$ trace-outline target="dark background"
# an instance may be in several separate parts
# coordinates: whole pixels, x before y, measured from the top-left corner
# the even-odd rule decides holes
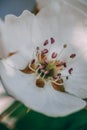
[[[26,9],[32,11],[35,5],[35,0],[0,0],[0,17],[5,18],[3,17],[7,14],[14,14],[18,16],[19,15],[23,12],[22,11]]]

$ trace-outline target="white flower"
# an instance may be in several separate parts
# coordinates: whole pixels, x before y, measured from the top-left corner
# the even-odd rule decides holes
[[[14,16],[9,16],[4,24],[3,38],[4,44],[6,41],[9,46],[14,43],[14,47],[12,51],[16,51],[16,54],[6,59],[2,59],[0,62],[0,74],[2,82],[9,94],[26,105],[28,107],[34,110],[42,113],[46,115],[55,117],[68,115],[85,107],[87,103],[81,99],[87,98],[87,68],[86,70],[87,62],[87,37],[86,39],[87,33],[87,16],[79,11],[74,9],[69,6],[64,6],[57,10],[49,6],[43,9],[35,16],[28,11],[24,11],[22,15],[18,18]],[[7,21],[10,27],[11,19],[13,22],[11,25],[12,30],[4,28],[5,25],[7,28]],[[21,49],[21,51],[14,48],[17,44]],[[4,33],[8,31],[7,36],[4,41]],[[9,48],[7,47],[7,48],[9,52]]]
[[[65,4],[67,4],[74,7],[75,8],[76,8],[82,11],[82,12],[86,12],[87,14],[87,1],[85,0],[36,0],[37,6],[38,11],[39,10],[45,7],[45,6],[49,6],[49,5],[53,7],[54,8],[58,8],[62,5],[61,4],[65,6],[67,5]]]

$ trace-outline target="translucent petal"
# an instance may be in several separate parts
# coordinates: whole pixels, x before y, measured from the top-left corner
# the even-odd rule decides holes
[[[2,82],[9,94],[16,98],[16,99],[20,101],[30,108],[34,110],[42,113],[49,116],[58,117],[67,115],[79,110],[85,107],[86,103],[80,99],[71,95],[60,92],[57,91],[53,89],[53,87],[47,84],[44,88],[40,88],[36,87],[35,82],[35,76],[33,75],[26,75],[22,73],[17,70],[15,70],[7,65],[4,61],[0,63],[1,71],[0,69],[1,78]]]
[[[30,49],[30,47],[32,48],[33,47],[32,40],[32,27],[34,16],[33,14],[26,10],[18,17],[14,16],[15,15],[8,15],[5,17],[5,21],[0,21],[0,29],[2,41],[1,45],[2,44],[5,51],[5,55],[9,54],[7,53],[18,51],[24,48]],[[29,50],[31,51],[33,49]],[[31,45],[32,43],[32,47]]]
[[[74,70],[72,76],[71,75],[68,81],[65,80],[65,87],[67,92],[72,93],[82,98],[87,98],[87,86],[86,88],[87,82],[87,68],[86,70],[87,62],[87,23],[87,19],[86,10],[83,10],[83,6],[81,6],[79,7],[79,5],[74,7],[75,3],[75,0],[73,4],[71,4],[66,2],[62,3],[60,3],[60,7],[57,11],[54,5],[52,9],[52,5],[45,6],[38,14],[37,17],[38,17],[37,21],[38,27],[37,29],[40,35],[39,36],[40,40],[47,39],[47,37],[54,37],[56,42],[54,46],[52,47],[51,52],[54,51],[59,53],[60,56],[60,53],[58,52],[61,52],[63,44],[67,43],[67,47],[62,53],[60,57],[59,55],[59,59],[65,59],[65,61],[71,60],[69,59],[70,55],[74,53],[76,54],[76,59],[73,63],[73,60],[67,68],[66,70],[67,72],[69,68],[69,67],[73,67]],[[36,35],[35,40],[38,41],[38,37],[36,33],[35,37]],[[66,75],[67,73],[66,71],[66,73],[64,72]],[[80,8],[81,7],[81,10]],[[47,11],[48,10],[50,11]]]
[[[71,75],[70,77],[69,75],[69,79],[66,81],[65,82],[65,87],[66,91],[75,95],[81,98],[87,98],[87,68],[86,70],[87,65],[87,61],[85,61],[85,59],[81,56],[80,56],[73,62],[72,62],[70,66],[69,65],[69,69],[71,65],[72,69],[73,67],[73,71]]]
[[[0,81],[0,113],[1,115],[3,111],[4,112],[6,109],[7,108],[14,102],[14,99],[10,97],[5,95],[5,90],[1,82],[1,79]]]
[[[15,54],[4,59],[3,59],[6,63],[7,64],[11,67],[13,67],[15,69],[20,69],[20,70],[25,68],[29,63],[31,63],[32,58],[33,60],[33,54],[30,54],[30,51],[26,49],[27,50],[19,51],[21,52],[16,52]]]

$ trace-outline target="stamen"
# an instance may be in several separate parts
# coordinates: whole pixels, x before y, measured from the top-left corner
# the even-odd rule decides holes
[[[47,58],[45,58],[44,61],[47,65],[49,62]]]
[[[63,81],[61,78],[60,80],[59,80],[56,82],[52,81],[54,82],[51,82],[52,85],[54,89],[58,91],[65,92]]]
[[[61,78],[61,73],[58,73],[57,77],[58,75],[58,78]]]
[[[45,49],[40,53],[44,54],[48,53],[48,49]]]
[[[43,45],[45,46],[48,45],[49,41],[48,43],[48,40],[46,40]]]
[[[70,58],[75,58],[76,56],[76,54],[72,54],[71,53]]]
[[[28,66],[32,71],[34,71],[36,70],[32,68],[30,63]]]
[[[57,56],[57,53],[53,52],[51,57],[54,58],[58,57]]]
[[[63,65],[66,69],[67,66],[66,61],[65,63],[64,61]]]
[[[60,62],[55,66],[60,67],[64,66],[64,63],[62,62]]]
[[[37,45],[36,50],[38,51],[40,49]]]
[[[31,64],[34,64],[35,63],[35,59],[34,58],[31,62]]]
[[[11,52],[6,56],[9,57],[14,55],[19,52],[17,52],[17,50],[16,52]]]
[[[57,74],[56,76],[53,76],[53,79],[57,80],[58,78]]]
[[[68,70],[69,74],[72,74],[73,68],[71,68]]]
[[[56,40],[52,37],[49,39],[51,40],[51,44],[53,44],[55,41]]]
[[[55,81],[52,81],[52,83],[55,83],[57,85],[61,85],[61,86],[65,84],[63,83],[59,83]]]
[[[67,44],[64,44],[63,47],[66,48],[67,46]]]
[[[67,75],[66,77],[67,81],[69,78]]]
[[[64,68],[65,70],[68,64],[68,61],[61,59],[59,59],[59,57],[65,48],[67,48],[67,44],[64,44],[62,47],[62,49],[59,54],[55,52],[51,53],[51,56],[47,56],[49,55],[46,53],[50,52],[50,48],[48,49],[49,48],[42,49],[42,47],[48,45],[49,41],[47,40],[45,40],[45,41],[41,47],[36,47],[35,57],[37,58],[33,59],[32,59],[31,63],[23,70],[21,71],[28,74],[30,74],[35,73],[36,75],[36,86],[40,88],[43,88],[47,82],[52,84],[53,88],[59,91],[64,92],[65,92],[63,79],[64,79],[68,80],[72,73],[73,69],[74,68],[69,68],[68,73],[68,74],[63,75],[62,71],[64,71]],[[52,44],[54,44],[55,40],[52,36],[50,39],[50,43],[48,47],[52,47]],[[74,53],[72,53],[69,58],[69,61],[76,57],[76,54]],[[50,59],[48,58],[51,57]],[[58,56],[58,60],[57,58]]]
[[[41,70],[45,67],[44,66],[40,64],[38,68]]]
[[[38,74],[37,72],[38,75],[37,78],[38,79],[43,77],[41,76],[44,72],[44,70],[40,70],[42,71]]]
[[[64,48],[67,48],[67,44],[64,44],[62,49],[59,54],[58,57],[61,55],[64,50]]]
[[[45,86],[45,83],[43,79],[41,78],[40,78],[36,80],[36,86],[42,88]]]
[[[45,77],[49,72],[49,70],[47,70],[46,72],[45,70],[43,77],[42,76],[43,80]]]

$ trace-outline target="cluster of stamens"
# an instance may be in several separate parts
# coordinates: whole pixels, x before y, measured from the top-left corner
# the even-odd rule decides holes
[[[66,62],[68,61],[59,60],[58,57],[60,54],[59,52],[59,54],[56,52],[52,52],[50,58],[48,58],[48,55],[50,51],[50,49],[47,49],[47,46],[51,46],[52,47],[55,42],[55,39],[54,38],[50,38],[50,42],[47,40],[44,42],[41,48],[40,47],[36,47],[35,56],[34,60],[33,58],[31,62],[32,63],[29,63],[27,67],[23,70],[21,71],[29,74],[35,73],[36,77],[36,86],[39,87],[43,88],[44,87],[46,83],[51,83],[51,84],[56,90],[64,92],[65,91],[64,86],[63,78],[66,78],[64,79],[68,80],[70,75],[72,74],[73,68],[69,68],[68,70],[68,74],[66,76],[62,75],[61,71],[62,72],[65,68],[67,68],[68,63]],[[74,53],[70,55],[69,58],[72,59],[76,57],[76,53],[75,55]],[[64,44],[62,48],[63,51],[66,47],[67,49],[67,44]]]

